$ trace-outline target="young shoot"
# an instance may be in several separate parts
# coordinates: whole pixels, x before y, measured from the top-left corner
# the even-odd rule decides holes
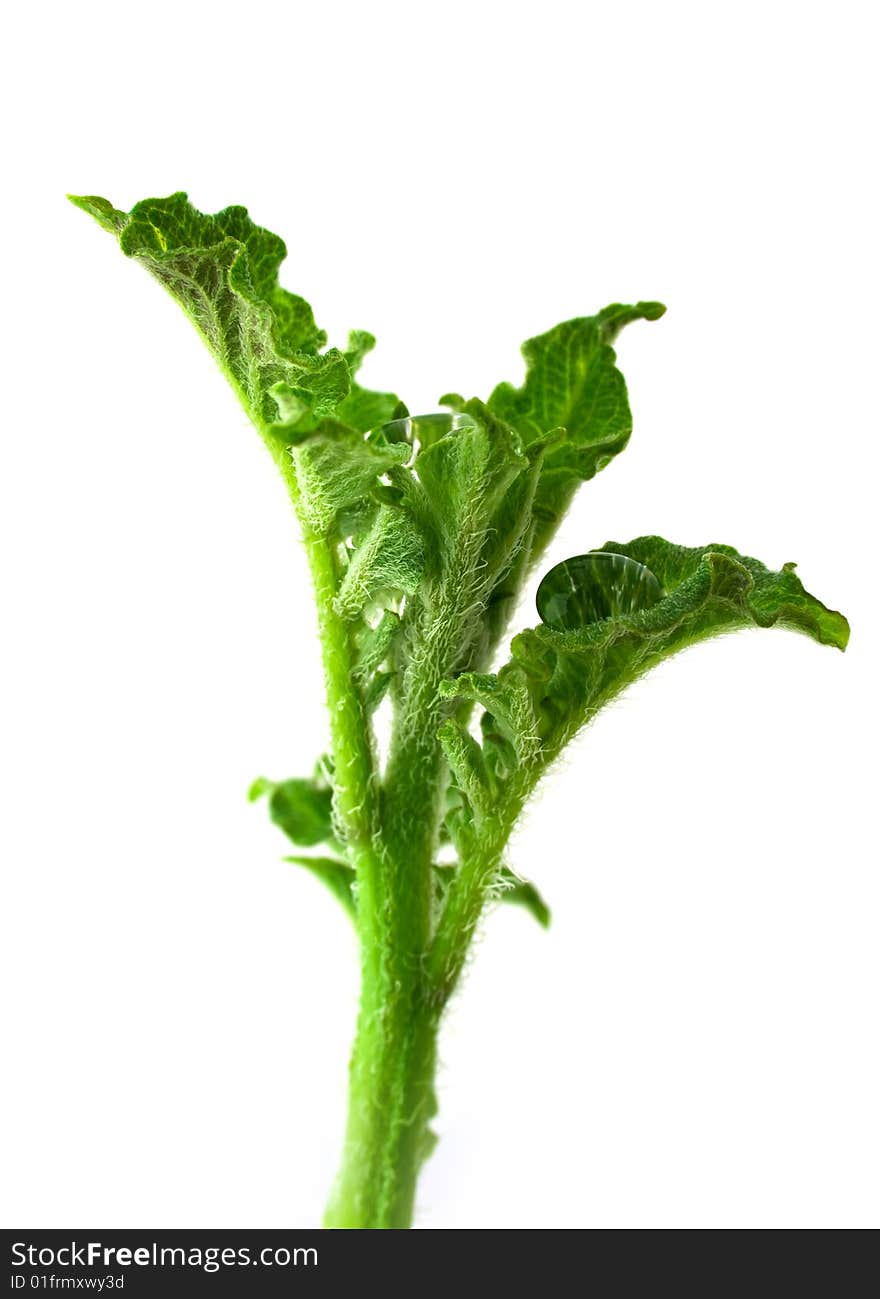
[[[631,414],[612,344],[625,326],[663,316],[659,302],[609,306],[594,316],[568,320],[523,345],[527,373],[520,387],[502,381],[485,399],[442,396],[445,413],[411,414],[397,395],[366,390],[355,377],[375,339],[357,330],[344,348],[329,347],[306,301],[279,286],[278,269],[287,252],[281,238],[255,225],[241,206],[204,216],[180,193],[139,203],[127,214],[98,197],[73,198],[175,297],[203,337],[276,463],[298,518],[314,585],[329,721],[329,740],[311,775],[255,783],[251,791],[297,850],[288,860],[308,869],[335,894],[356,930],[361,960],[361,1001],[350,1069],[349,1111],[340,1169],[324,1221],[328,1228],[395,1229],[411,1225],[418,1172],[432,1148],[438,1030],[488,900],[518,903],[545,926],[550,914],[534,886],[509,870],[504,851],[523,808],[569,741],[608,703],[656,664],[697,642],[741,628],[789,628],[843,650],[849,635],[847,620],[806,592],[789,562],[777,572],[721,543],[686,548],[653,535],[599,545],[550,568],[537,589],[538,624],[514,634],[503,666],[493,672],[524,584],[533,576],[578,488],[607,466],[630,440]],[[383,700],[392,720],[383,760],[374,733],[375,712]]]

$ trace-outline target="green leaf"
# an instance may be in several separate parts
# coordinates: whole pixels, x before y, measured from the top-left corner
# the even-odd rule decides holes
[[[417,590],[424,571],[426,560],[424,539],[409,516],[397,508],[382,505],[376,514],[368,533],[353,552],[334,601],[334,610],[345,620],[354,619],[370,606],[385,599],[394,600],[403,595],[411,595]]]
[[[356,381],[352,380],[349,394],[336,410],[336,417],[349,426],[365,433],[382,425],[387,422],[406,414],[406,408],[394,394],[371,391],[360,386]],[[354,375],[360,367],[363,357],[376,346],[374,337],[365,331],[353,331],[349,336],[349,341],[345,354],[350,374]]]
[[[298,482],[303,495],[303,506],[306,522],[318,536],[344,536],[349,527],[356,528],[375,513],[377,502],[370,496],[380,476],[407,460],[410,449],[401,445],[366,441],[359,433],[338,421],[327,419],[305,442],[291,449]],[[350,521],[355,510],[357,523]]]
[[[328,857],[290,856],[283,859],[292,864],[300,865],[309,871],[326,886],[342,905],[352,920],[356,921],[357,913],[355,890],[355,872],[347,864]]]
[[[406,664],[426,637],[437,647],[431,651],[451,671],[483,662],[497,622],[507,615],[519,583],[512,577],[528,535],[539,456],[523,453],[518,435],[480,402],[471,400],[456,415],[425,417],[401,422],[412,427],[415,457],[412,465],[389,470],[391,506],[407,516],[424,544],[418,560],[422,567],[422,580],[407,602],[404,633],[398,644],[400,662]]]
[[[512,641],[510,661],[496,674],[467,673],[440,687],[445,696],[479,703],[484,707],[482,767],[472,760],[468,773],[483,772],[479,796],[452,767],[461,798],[473,818],[475,803],[490,807],[523,797],[572,736],[603,706],[649,669],[684,648],[711,637],[747,627],[781,627],[802,632],[822,644],[844,649],[850,632],[846,619],[806,592],[789,563],[777,572],[727,546],[680,547],[656,537],[643,537],[627,544],[608,542],[602,551],[628,557],[649,569],[663,588],[663,598],[650,606],[604,618],[567,631],[544,625],[521,633]],[[454,721],[446,725],[441,739],[449,751],[449,730]]]
[[[311,846],[334,839],[332,816],[332,791],[323,780],[297,778],[275,783],[260,777],[251,787],[249,794],[251,801],[268,795],[270,818],[292,842],[301,846]]]
[[[527,366],[526,379],[519,389],[506,382],[497,386],[488,400],[489,409],[519,432],[524,449],[547,443],[535,499],[536,528],[531,551],[536,558],[548,543],[580,482],[590,479],[626,447],[633,427],[624,378],[616,366],[612,343],[623,326],[640,319],[657,320],[666,310],[660,303],[642,302],[632,306],[613,304],[595,316],[570,320],[525,343],[522,350]]]
[[[506,866],[502,866],[498,872],[495,882],[490,889],[490,895],[497,901],[519,906],[528,911],[542,928],[549,928],[551,920],[551,912],[538,890],[532,883],[519,877]],[[438,902],[441,907],[447,891],[457,869],[456,865],[446,864],[434,864],[434,874],[438,892]]]
[[[542,928],[550,928],[551,912],[538,890],[531,882],[521,879],[505,866],[500,873],[500,891],[498,895],[501,901],[522,907],[528,911]]]
[[[608,542],[600,549],[627,556],[652,571],[668,595],[665,613],[657,606],[640,614],[646,628],[661,626],[687,603],[696,604],[700,590],[705,592],[702,618],[694,618],[693,630],[701,633],[692,639],[700,639],[717,626],[755,626],[767,628],[775,625],[804,633],[822,644],[845,650],[850,636],[849,622],[840,612],[832,610],[806,591],[796,574],[794,562],[785,563],[778,573],[727,545],[715,544],[694,548],[675,545],[653,535],[624,544]]]
[[[415,462],[415,470],[424,497],[426,516],[431,519],[441,562],[461,549],[464,540],[494,534],[493,519],[514,481],[528,469],[529,463],[508,426],[479,401],[470,401],[459,415],[450,417],[457,422],[451,430],[422,444]]]
[[[384,664],[390,653],[393,641],[400,627],[400,620],[396,613],[391,610],[385,609],[375,626],[363,622],[358,629],[354,641],[357,658],[357,675],[363,683]]]
[[[400,630],[400,619],[394,611],[385,609],[375,626],[362,620],[356,628],[353,640],[356,662],[354,677],[363,692],[363,703],[368,715],[376,709],[385,697],[393,678],[393,672],[383,670],[383,666],[390,657],[394,641]]]
[[[71,201],[117,237],[123,252],[144,266],[173,295],[196,326],[260,429],[290,443],[310,430],[316,420],[336,412],[355,427],[367,413],[378,418],[396,407],[397,399],[388,394],[370,394],[352,383],[351,375],[374,341],[364,332],[352,334],[347,352],[334,348],[325,351],[326,335],[316,324],[310,305],[278,284],[278,270],[287,253],[282,239],[252,222],[243,206],[231,206],[212,216],[196,210],[180,192],[166,198],[143,200],[128,213],[117,210],[104,198],[71,196]]]

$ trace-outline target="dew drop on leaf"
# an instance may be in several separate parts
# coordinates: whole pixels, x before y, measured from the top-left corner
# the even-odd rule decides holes
[[[409,442],[423,449],[431,445],[447,434],[463,428],[474,427],[474,420],[469,415],[456,412],[441,412],[412,416],[408,416],[388,422],[367,433],[367,440],[388,443]]]
[[[572,630],[612,617],[637,613],[657,603],[663,597],[663,590],[655,575],[645,566],[630,558],[613,552],[597,551],[567,559],[546,573],[538,589],[536,600],[538,612],[544,623],[558,630]]]

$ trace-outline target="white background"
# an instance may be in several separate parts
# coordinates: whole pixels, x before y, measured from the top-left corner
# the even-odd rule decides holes
[[[253,776],[306,774],[325,739],[318,654],[303,554],[275,471],[183,314],[63,193],[104,193],[118,206],[183,187],[204,211],[239,202],[289,243],[284,283],[308,298],[336,343],[355,325],[379,335],[364,380],[398,390],[414,411],[431,410],[444,390],[486,395],[500,378],[520,379],[522,339],[610,301],[660,297],[670,308],[663,322],[631,326],[618,345],[636,419],[629,451],[583,492],[550,558],[654,531],[691,546],[724,540],[776,567],[794,558],[809,590],[850,615],[854,639],[846,656],[786,633],[749,633],[696,649],[660,669],[593,725],[543,790],[513,846],[511,863],[541,884],[556,917],[548,934],[513,907],[491,915],[442,1041],[441,1142],[419,1189],[420,1227],[865,1227],[878,1224],[878,889],[876,844],[877,462],[874,74],[868,4],[385,4],[201,6],[159,2],[147,7],[87,3],[19,9],[5,40],[3,564],[4,1157],[2,1219],[7,1226],[315,1226],[339,1151],[357,984],[355,947],[345,918],[314,881],[279,862],[285,844],[244,792]]]

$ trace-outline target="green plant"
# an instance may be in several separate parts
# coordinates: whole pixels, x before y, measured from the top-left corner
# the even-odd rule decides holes
[[[516,602],[577,490],[626,447],[632,427],[626,391],[611,345],[623,325],[663,315],[659,303],[608,307],[596,316],[568,321],[525,344],[526,376],[521,388],[502,382],[485,402],[445,395],[446,414],[412,417],[395,395],[365,390],[353,376],[374,338],[353,332],[345,350],[329,349],[308,305],[277,284],[285,245],[236,206],[206,217],[179,195],[139,203],[126,215],[98,197],[74,198],[175,296],[207,342],[279,468],[300,522],[314,583],[330,720],[330,747],[309,778],[255,782],[251,796],[266,796],[271,817],[298,847],[320,851],[292,856],[331,887],[355,923],[361,947],[362,995],[350,1072],[350,1108],[342,1165],[325,1220],[330,1228],[398,1228],[410,1225],[418,1169],[431,1149],[437,1030],[487,900],[522,902],[544,924],[549,914],[535,889],[504,866],[505,846],[525,802],[570,739],[607,703],[655,664],[693,643],[743,627],[790,627],[843,650],[849,631],[846,619],[806,593],[789,563],[778,573],[724,545],[687,548],[648,536],[574,557],[547,573],[537,593],[541,624],[513,637],[507,662],[491,671]],[[372,714],[386,696],[393,711],[389,752],[379,763]]]

